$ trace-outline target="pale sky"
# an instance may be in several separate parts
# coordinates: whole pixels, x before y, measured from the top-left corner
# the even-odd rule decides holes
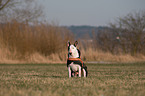
[[[119,17],[121,17],[125,16],[129,13],[132,13],[141,11],[145,11],[145,0],[38,0],[39,3],[43,5],[44,9],[44,13],[46,16],[46,20],[49,22],[53,22],[57,23],[62,26],[79,25],[84,25],[101,26],[106,26],[111,22],[115,22],[113,21]]]

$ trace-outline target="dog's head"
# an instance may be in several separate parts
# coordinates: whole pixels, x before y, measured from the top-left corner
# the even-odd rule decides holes
[[[76,40],[73,46],[69,41],[68,44],[68,58],[79,58],[79,54],[77,48],[78,42]]]

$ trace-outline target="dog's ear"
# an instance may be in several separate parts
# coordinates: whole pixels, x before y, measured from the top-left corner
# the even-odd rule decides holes
[[[74,46],[76,47],[78,45],[78,41],[75,41]]]
[[[68,47],[71,45],[69,41],[68,42]]]
[[[71,45],[69,41],[68,42],[68,51],[70,49],[70,45]]]

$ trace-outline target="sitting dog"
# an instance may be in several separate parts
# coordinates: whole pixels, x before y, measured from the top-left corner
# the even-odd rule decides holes
[[[75,41],[74,45],[71,45],[69,41],[68,44],[68,57],[67,61],[68,73],[69,77],[80,76],[78,77],[84,76],[82,77],[87,77],[88,72],[87,71],[87,67],[80,58],[80,52],[77,48],[78,43],[79,42]]]

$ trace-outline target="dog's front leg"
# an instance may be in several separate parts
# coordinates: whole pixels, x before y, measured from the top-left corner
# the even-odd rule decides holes
[[[71,76],[71,70],[69,65],[68,70],[69,79]]]
[[[81,77],[81,67],[79,65],[79,77]]]
[[[83,69],[83,73],[84,77],[86,77],[86,73],[85,69]]]

